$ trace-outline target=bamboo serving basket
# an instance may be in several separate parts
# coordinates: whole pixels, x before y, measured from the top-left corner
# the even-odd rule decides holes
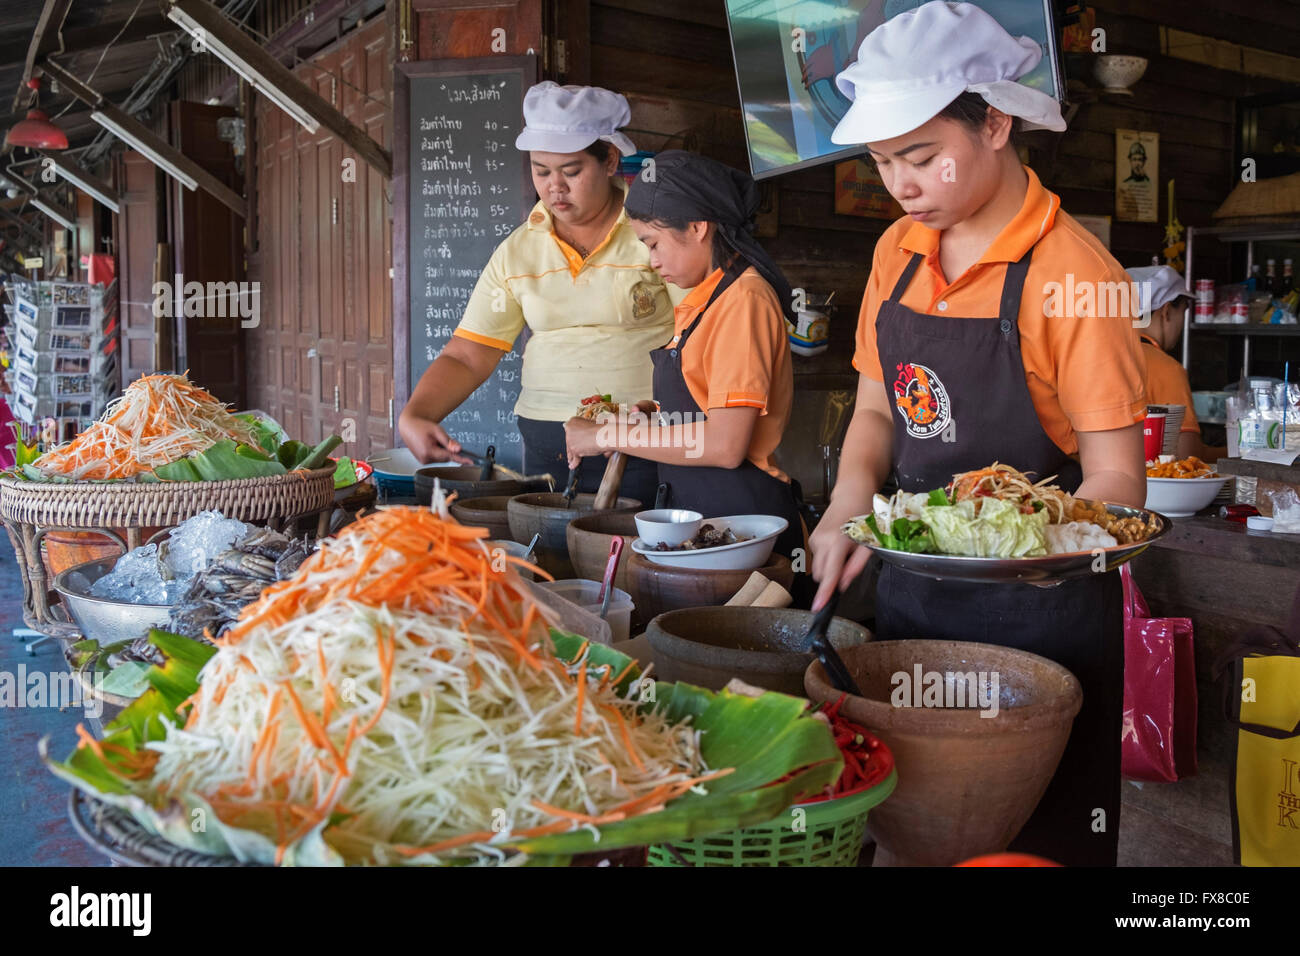
[[[15,551],[23,587],[24,620],[29,628],[63,640],[77,640],[80,634],[61,606],[50,604],[50,577],[41,553],[43,540],[48,532],[92,532],[109,538],[124,551],[141,546],[145,529],[169,529],[203,511],[217,511],[226,517],[279,530],[302,516],[317,516],[317,536],[325,536],[334,504],[333,466],[314,470],[248,479],[196,482],[164,482],[147,484],[63,483],[0,479],[0,516]]]

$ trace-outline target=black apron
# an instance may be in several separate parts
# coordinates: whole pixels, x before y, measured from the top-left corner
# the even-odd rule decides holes
[[[804,544],[803,528],[791,483],[784,482],[745,460],[738,467],[730,469],[713,466],[671,465],[660,463],[658,469],[659,481],[669,485],[669,501],[673,507],[698,511],[706,518],[748,514],[767,514],[785,518],[789,525],[778,538],[774,551],[788,557]],[[651,351],[654,397],[664,414],[700,415],[701,410],[688,389],[682,370],[681,353],[711,305],[730,285],[737,276],[727,272],[706,304],[675,344]]]
[[[1073,579],[1051,588],[939,581],[884,565],[878,586],[876,627],[878,639],[914,638],[982,642],[1030,651],[1062,664],[1076,676],[1083,689],[1083,704],[1057,772],[1035,812],[1010,848],[1070,865],[1116,865],[1120,806],[1120,747],[1123,682],[1122,595],[1119,575],[1114,572]],[[918,493],[947,485],[954,475],[999,461],[1044,478],[1055,474],[1064,490],[1075,491],[1082,478],[1081,469],[1044,432],[1028,390],[1018,331],[1018,313],[1032,251],[1007,268],[998,317],[976,318],[914,312],[899,301],[924,257],[915,253],[876,319],[878,348],[887,392],[898,413],[894,418],[894,465],[900,489]]]

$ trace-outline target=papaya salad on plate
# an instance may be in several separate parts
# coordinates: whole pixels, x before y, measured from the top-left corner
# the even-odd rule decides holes
[[[1153,511],[1076,498],[1052,483],[1054,476],[1037,481],[1017,469],[996,462],[988,467],[956,475],[948,486],[921,493],[899,491],[891,496],[875,494],[872,513],[855,517],[843,526],[843,531],[855,541],[878,552],[884,561],[936,576],[980,581],[1052,580],[1112,569],[1140,552],[1168,529],[1168,520]]]

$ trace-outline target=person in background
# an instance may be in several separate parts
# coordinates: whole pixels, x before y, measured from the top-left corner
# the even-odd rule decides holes
[[[791,414],[794,386],[786,320],[793,317],[793,295],[780,269],[751,234],[760,196],[749,174],[697,154],[672,149],[655,156],[654,176],[635,179],[625,203],[632,226],[664,281],[691,290],[676,309],[672,339],[650,353],[654,364],[653,403],[665,424],[611,435],[594,422],[575,417],[565,425],[571,457],[620,451],[658,463],[659,480],[668,485],[670,506],[699,512],[706,518],[740,514],[767,514],[787,519],[787,527],[777,540],[776,551],[787,556],[804,543],[803,528],[790,479],[772,460]]]
[[[457,330],[415,386],[398,424],[404,442],[421,462],[470,461],[440,423],[486,381],[526,327],[532,332],[523,354],[520,395],[514,410],[524,447],[524,471],[529,474],[549,472],[563,488],[568,472],[563,424],[592,394],[611,394],[615,401],[631,402],[651,393],[653,370],[648,353],[672,335],[673,299],[628,223],[622,204],[628,188],[617,174],[619,154],[633,155],[636,146],[618,129],[630,122],[630,109],[624,96],[598,87],[560,86],[547,80],[528,89],[523,106],[525,125],[515,144],[529,155],[533,184],[540,198],[527,220],[497,247],[479,278]],[[657,481],[654,463],[632,458],[623,479],[622,494],[651,504]],[[607,462],[597,455],[580,463],[579,491],[595,493]]]
[[[1195,414],[1187,370],[1168,352],[1178,345],[1183,332],[1185,310],[1193,301],[1186,289],[1184,277],[1168,265],[1128,268],[1128,274],[1137,287],[1142,320],[1150,323],[1139,330],[1147,365],[1146,398],[1148,404],[1186,406],[1177,446],[1177,455],[1180,459],[1195,456],[1211,464],[1228,453],[1226,447],[1212,447],[1203,443],[1200,425]]]

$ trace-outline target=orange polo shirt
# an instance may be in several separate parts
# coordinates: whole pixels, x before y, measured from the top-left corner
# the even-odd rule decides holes
[[[1188,376],[1180,362],[1163,350],[1153,338],[1144,334],[1139,337],[1143,346],[1142,350],[1147,363],[1146,398],[1147,404],[1182,405],[1186,408],[1180,431],[1200,434],[1201,429],[1195,415],[1193,399]]]
[[[776,292],[752,266],[744,271],[709,307],[699,326],[692,332],[681,354],[683,376],[690,394],[701,409],[748,406],[760,409],[746,456],[755,466],[784,481],[790,480],[771,460],[790,418],[793,396],[792,365],[784,314]],[[674,335],[669,347],[674,345],[708,301],[723,275],[720,268],[687,294],[674,311]]]
[[[1125,271],[1096,238],[1060,209],[1060,198],[1043,187],[1035,173],[1026,166],[1029,182],[1022,208],[972,267],[951,282],[943,275],[939,258],[940,232],[905,217],[892,225],[878,241],[858,323],[854,368],[869,378],[884,381],[876,343],[876,319],[881,303],[887,300],[914,252],[926,257],[900,299],[903,305],[921,314],[997,317],[1006,267],[1034,247],[1023,291],[1018,324],[1027,385],[1035,409],[1047,435],[1067,454],[1078,453],[1077,431],[1108,431],[1132,425],[1146,417],[1146,365],[1133,323],[1132,305],[1117,308],[1115,296],[1121,292],[1127,301],[1130,280]],[[960,422],[961,408],[953,407],[953,419]]]

